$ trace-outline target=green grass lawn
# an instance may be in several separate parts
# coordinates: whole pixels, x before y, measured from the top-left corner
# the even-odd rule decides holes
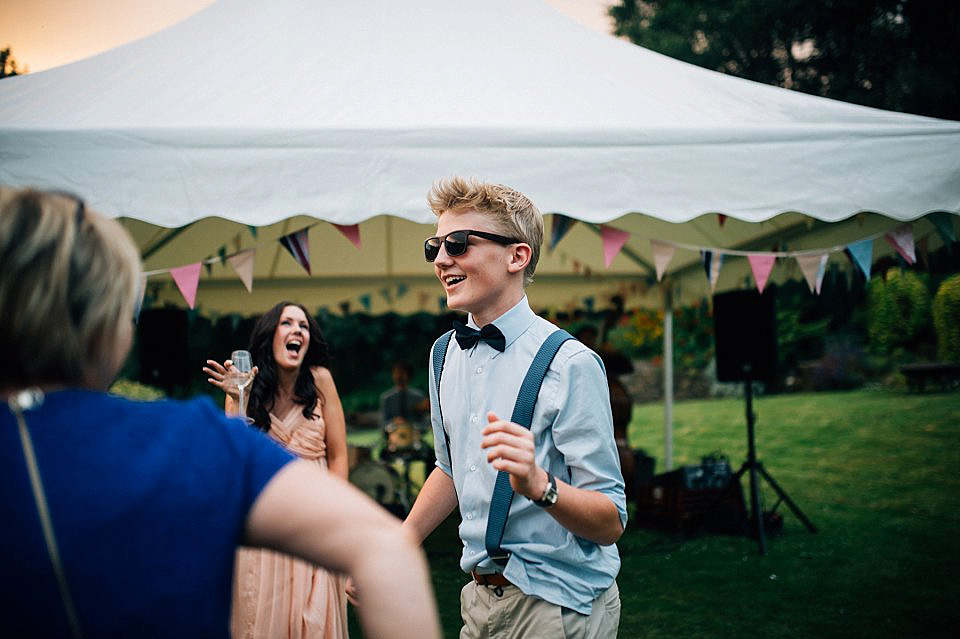
[[[744,536],[707,535],[687,536],[642,528],[632,521],[618,544],[623,562],[618,580],[623,606],[619,636],[626,639],[680,637],[688,639],[726,637],[956,637],[960,631],[960,542],[960,393],[916,394],[871,391],[755,397],[758,459],[820,530],[811,535],[784,504],[779,509],[784,519],[784,531],[768,540],[766,556],[759,555],[757,541]],[[696,463],[703,456],[719,450],[738,468],[746,456],[746,423],[743,400],[727,399],[683,402],[674,407],[674,464]],[[425,542],[445,636],[454,639],[459,633],[459,590],[467,578],[458,568],[460,548],[453,516]],[[655,456],[663,472],[663,410],[661,404],[636,405],[629,433],[631,445]],[[351,636],[362,637],[351,609]],[[776,495],[764,488],[765,506],[772,506]]]

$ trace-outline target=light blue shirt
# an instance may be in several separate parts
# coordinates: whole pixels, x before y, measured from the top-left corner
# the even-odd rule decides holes
[[[487,555],[484,542],[489,506],[497,472],[488,462],[480,444],[488,410],[509,421],[523,379],[537,351],[556,326],[532,312],[525,296],[517,305],[493,322],[505,335],[506,349],[502,354],[484,342],[463,351],[454,339],[450,339],[441,378],[442,414],[438,402],[431,358],[430,385],[431,415],[438,467],[454,480],[461,516],[460,537],[464,545],[460,565],[463,570],[488,573],[500,570]],[[614,434],[608,388],[602,362],[595,353],[576,340],[567,340],[559,350],[544,379],[532,419],[536,463],[561,480],[581,489],[599,492],[610,498],[619,512],[621,524],[626,526],[627,516],[624,486]],[[589,615],[592,601],[612,584],[621,566],[616,545],[602,546],[574,535],[526,497],[514,495],[501,547],[512,555],[502,573],[524,593]],[[449,435],[452,461],[444,438],[444,426]],[[467,325],[478,329],[471,315]]]

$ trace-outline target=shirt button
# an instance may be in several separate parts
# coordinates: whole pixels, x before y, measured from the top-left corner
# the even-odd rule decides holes
[[[466,516],[468,520],[472,520],[473,518],[473,514],[471,513],[467,513]]]
[[[483,367],[478,367],[476,370],[476,374],[478,374],[482,373],[483,369]]]
[[[478,416],[475,414],[471,416],[471,422],[473,423],[477,423],[478,421]]]
[[[476,465],[471,465],[470,467],[470,471],[472,472],[476,471],[477,468]]]

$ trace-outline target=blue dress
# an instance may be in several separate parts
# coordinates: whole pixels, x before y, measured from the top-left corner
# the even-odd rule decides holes
[[[69,390],[49,393],[41,407],[24,413],[33,442],[64,569],[83,633],[86,637],[227,637],[234,555],[250,508],[265,484],[293,457],[261,433],[223,415],[210,400],[136,402],[90,391]],[[0,617],[0,636],[62,637],[70,634],[34,501],[15,418],[4,402],[0,409],[0,590],[4,612]]]

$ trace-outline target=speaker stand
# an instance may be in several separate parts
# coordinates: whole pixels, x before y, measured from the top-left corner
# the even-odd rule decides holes
[[[749,473],[750,483],[750,525],[756,534],[761,556],[766,554],[765,526],[763,513],[760,505],[758,476],[766,481],[778,496],[778,500],[771,510],[775,511],[781,502],[785,503],[812,534],[817,532],[816,526],[810,521],[786,492],[773,478],[766,470],[761,462],[757,460],[755,442],[755,418],[752,407],[752,380],[748,378],[745,382],[746,416],[748,440],[748,450],[747,459],[733,476],[727,489],[735,485],[739,485],[740,479],[744,473]],[[726,495],[724,494],[718,502]]]

